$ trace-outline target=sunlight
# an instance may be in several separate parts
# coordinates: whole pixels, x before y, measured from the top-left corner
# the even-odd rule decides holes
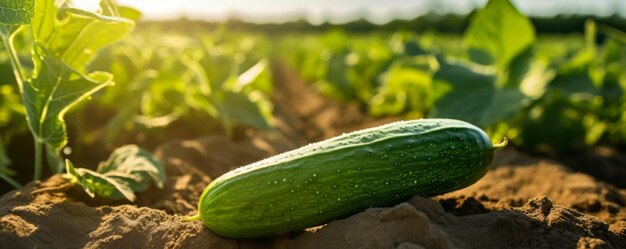
[[[74,7],[82,9],[89,10],[93,11],[99,9],[99,1],[95,0],[73,0],[72,3],[73,7]]]
[[[376,22],[385,22],[392,19],[403,18],[411,18],[432,11],[451,13],[466,13],[479,6],[484,4],[487,0],[389,0],[382,2],[374,0],[348,0],[344,1],[324,0],[318,0],[313,2],[282,0],[267,0],[263,1],[253,0],[205,1],[199,0],[118,0],[118,4],[129,6],[141,10],[147,19],[170,19],[185,16],[193,19],[214,20],[224,20],[233,17],[253,21],[282,21],[303,18],[316,23],[325,21],[342,22],[364,17]],[[550,16],[556,13],[575,13],[605,15],[616,13],[626,16],[626,1],[614,0],[599,0],[595,1],[575,0],[523,1],[512,1],[521,11],[527,14],[542,16]],[[80,8],[88,10],[97,10],[99,0],[73,0],[74,6]]]

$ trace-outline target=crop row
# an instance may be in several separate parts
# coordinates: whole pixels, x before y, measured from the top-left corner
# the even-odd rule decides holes
[[[338,30],[323,33],[285,36],[281,47],[290,52],[283,54],[307,81],[314,83],[322,92],[339,101],[361,103],[372,116],[400,115],[407,118],[436,117],[456,118],[467,121],[486,129],[492,137],[508,136],[516,146],[529,150],[556,155],[583,149],[598,144],[626,146],[626,96],[626,33],[610,27],[596,24],[590,19],[586,24],[584,35],[538,36],[528,17],[522,14],[508,0],[492,0],[472,17],[470,25],[462,37],[447,34],[400,32],[354,35]]]

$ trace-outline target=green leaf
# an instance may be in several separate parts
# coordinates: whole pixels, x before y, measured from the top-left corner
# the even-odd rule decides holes
[[[587,71],[579,71],[577,72],[571,72],[561,73],[556,76],[549,84],[549,90],[559,90],[569,94],[583,93],[584,94],[597,94],[598,90],[595,86],[592,79]]]
[[[87,194],[93,198],[97,195],[103,197],[116,199],[125,198],[133,202],[136,198],[131,188],[122,182],[119,182],[107,176],[91,170],[82,168],[76,169],[72,163],[68,160],[66,160],[66,167],[68,174],[71,178],[71,182],[77,183],[81,186]]]
[[[88,96],[107,85],[112,84],[112,74],[101,72],[86,73],[85,67],[90,62],[100,49],[120,39],[128,33],[134,25],[133,21],[127,19],[100,15],[82,10],[69,8],[58,8],[55,0],[38,0],[36,4],[36,10],[31,28],[35,43],[32,50],[32,57],[34,66],[32,78],[25,80],[23,99],[27,112],[29,127],[38,143],[45,143],[47,157],[49,162],[58,173],[62,170],[63,162],[59,155],[60,149],[68,142],[63,117],[69,108]]]
[[[45,44],[54,31],[57,21],[56,17],[58,10],[55,4],[55,0],[37,0],[36,5],[36,10],[34,15],[32,24],[33,36],[36,42],[43,44]]]
[[[342,101],[347,101],[351,100],[355,98],[352,86],[347,73],[349,70],[349,66],[346,62],[346,56],[349,54],[346,52],[340,52],[338,53],[333,53],[330,58],[327,65],[327,74],[325,78],[328,82],[323,82],[326,84],[321,85],[321,91],[328,96],[335,98]]]
[[[142,12],[134,8],[126,6],[118,6],[119,16],[124,18],[132,20],[136,22],[140,20],[142,17]]]
[[[270,123],[271,117],[271,111],[267,110],[271,108],[271,103],[263,98],[261,93],[257,94],[253,93],[249,95],[241,92],[236,92],[228,91],[223,93],[223,97],[218,105],[218,107],[222,116],[222,121],[232,122],[237,121],[255,128],[270,130],[272,127]],[[267,106],[270,108],[265,108],[262,106]]]
[[[105,162],[101,162],[96,171],[82,168],[76,169],[69,160],[66,163],[67,172],[71,176],[72,182],[79,183],[88,194],[93,197],[96,195],[106,198],[119,199],[125,198],[133,202],[136,198],[134,193],[145,191],[150,186],[151,182],[155,183],[157,187],[163,188],[166,178],[165,171],[161,162],[150,153],[142,149],[135,145],[126,145],[115,150]]]
[[[535,42],[535,31],[529,18],[520,13],[508,0],[490,0],[484,9],[479,10],[471,21],[470,25],[464,36],[464,42],[470,52],[470,57],[474,61],[483,64],[496,64],[500,68],[507,68],[510,62],[521,53],[529,48]]]
[[[35,9],[35,0],[0,0],[0,22],[5,24],[14,25],[29,24],[33,17]]]
[[[61,149],[67,142],[65,123],[63,119],[64,114],[74,105],[91,94],[108,85],[112,84],[112,75],[104,72],[96,72],[86,75],[75,70],[53,57],[48,56],[44,59],[37,77],[29,80],[24,86],[23,102],[25,105],[30,128],[37,140],[46,144],[50,147],[49,149],[55,152]]]
[[[129,33],[134,26],[134,22],[128,19],[117,17],[106,16],[78,9],[70,8],[61,8],[60,11],[53,0],[38,0],[32,26],[33,34],[36,43],[46,51],[48,55],[52,55],[60,58],[63,62],[76,69],[81,70],[90,62],[100,49],[117,41]],[[34,56],[36,67],[41,59]],[[57,20],[57,15],[63,18]]]
[[[260,90],[265,93],[270,93],[272,90],[272,83],[269,76],[268,74],[267,76],[268,70],[267,62],[263,59],[247,70],[243,73],[239,75],[234,85],[231,89],[238,91],[244,89],[256,89]]]
[[[11,32],[11,27],[7,25],[3,24],[0,24],[0,38],[2,39],[3,47],[4,45],[4,40],[7,40]]]
[[[102,14],[109,16],[120,16],[118,6],[116,2],[116,0],[101,0],[100,3],[100,7]]]
[[[584,147],[587,131],[584,124],[589,122],[585,117],[589,110],[592,106],[588,101],[573,99],[562,93],[557,91],[548,91],[542,98],[535,102],[526,113],[520,113],[520,121],[518,125],[520,133],[518,138],[515,140],[516,144],[525,149],[554,154],[564,153],[573,149],[580,149]]]
[[[483,127],[487,127],[512,116],[517,111],[520,109],[526,96],[516,88],[509,87],[497,88],[495,82],[495,76],[490,74],[480,73],[478,69],[474,68],[469,65],[450,63],[441,59],[441,66],[438,72],[434,75],[435,84],[444,85],[443,89],[449,89],[445,94],[438,93],[442,97],[435,102],[435,111],[431,116],[436,117],[457,118],[477,125]]]
[[[433,104],[432,83],[432,75],[424,70],[403,66],[395,66],[383,75],[383,86],[379,92],[370,100],[370,114],[377,116],[402,114],[406,112],[411,112],[417,117],[423,117],[431,109]]]
[[[597,62],[600,57],[597,51],[595,41],[596,33],[596,27],[594,22],[586,22],[585,39],[585,48],[580,50],[575,54],[569,58],[567,58],[563,64],[557,65],[558,69],[556,76],[549,82],[548,91],[561,91],[568,95],[580,93],[588,95],[599,93],[599,88],[602,80],[599,80],[595,77],[600,68]],[[604,69],[602,69],[600,74],[604,74]]]
[[[272,118],[272,106],[270,101],[266,99],[264,93],[271,91],[271,85],[267,73],[267,66],[264,59],[256,63],[243,73],[236,77],[232,76],[219,84],[215,84],[211,86],[210,81],[207,76],[207,71],[197,61],[192,59],[188,56],[182,56],[181,61],[197,84],[190,85],[190,87],[195,86],[199,93],[188,97],[186,104],[195,108],[205,111],[214,118],[218,119],[222,124],[227,134],[231,133],[235,123],[244,124],[255,128],[272,130],[271,122]],[[193,88],[189,88],[185,92],[192,92]]]
[[[55,28],[53,35],[45,44],[49,54],[58,58],[69,66],[76,69],[81,70],[90,62],[100,49],[117,41],[128,34],[134,26],[134,22],[123,18],[104,16],[82,10],[69,8],[67,9],[60,9],[65,16],[58,24]]]
[[[114,178],[133,179],[133,181],[128,181],[129,184],[135,192],[143,191],[148,188],[151,180],[160,188],[164,187],[165,177],[165,171],[160,161],[153,156],[150,152],[142,149],[135,145],[126,145],[117,149],[112,153],[107,161],[101,163],[97,168],[97,172]]]

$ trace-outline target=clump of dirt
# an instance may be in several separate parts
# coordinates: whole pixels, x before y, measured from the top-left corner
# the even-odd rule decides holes
[[[619,188],[626,188],[626,167],[626,154],[620,153],[614,148],[600,146],[595,148],[572,155],[569,155],[560,159],[573,169],[593,176],[599,180],[608,182]]]
[[[482,206],[482,201],[471,198],[440,197],[439,201],[417,196],[405,202],[389,208],[372,208],[345,219],[334,221],[312,232],[304,231],[299,234],[256,240],[233,240],[220,237],[203,227],[200,222],[185,222],[180,214],[171,214],[157,209],[132,205],[115,205],[90,206],[65,193],[43,193],[33,196],[29,193],[41,187],[58,186],[66,182],[58,175],[40,184],[32,183],[21,191],[15,191],[0,198],[0,241],[5,241],[13,248],[28,248],[40,246],[52,248],[154,247],[179,248],[329,248],[622,248],[626,247],[626,230],[623,222],[617,222],[610,226],[600,219],[554,203],[547,197],[533,197],[520,207],[505,204]],[[445,208],[441,200],[455,200],[461,203],[462,208],[453,209]],[[470,214],[456,212],[457,209],[477,209],[482,211]],[[169,200],[175,207],[178,202],[176,195],[169,195]],[[171,192],[181,194],[186,191],[174,188]]]
[[[598,180],[588,174],[574,172],[558,162],[527,156],[513,149],[507,149],[497,152],[493,167],[482,180],[468,188],[433,198],[416,197],[392,207],[370,208],[345,219],[333,221],[320,228],[267,238],[248,240],[235,240],[220,237],[204,227],[200,222],[185,222],[182,218],[197,211],[197,202],[203,190],[213,179],[234,168],[313,142],[345,132],[373,126],[392,121],[397,118],[377,120],[367,117],[358,106],[337,104],[318,95],[286,67],[278,67],[274,73],[278,79],[274,99],[277,131],[261,131],[245,130],[242,136],[232,139],[217,134],[190,140],[174,140],[158,147],[155,154],[164,162],[168,178],[164,190],[154,187],[139,195],[136,203],[91,199],[78,188],[62,191],[31,194],[35,190],[62,186],[68,184],[59,174],[43,182],[32,182],[22,190],[10,192],[0,198],[0,246],[11,248],[79,248],[319,248],[626,248],[626,191]]]
[[[467,197],[475,198],[471,202],[478,202],[486,207],[519,206],[534,197],[543,195],[547,196],[555,203],[582,212],[596,216],[609,224],[626,223],[626,191],[600,181],[587,174],[572,171],[565,166],[554,161],[534,158],[522,154],[512,149],[507,149],[502,153],[498,153],[494,162],[495,167],[483,178],[477,183],[467,188],[443,196],[438,199],[449,206],[461,207],[461,211],[475,209],[461,206],[467,205]]]
[[[289,248],[322,248],[329,245],[333,248],[465,248],[599,248],[603,246],[622,248],[626,246],[626,237],[609,230],[607,224],[596,218],[552,203],[547,197],[532,198],[520,208],[505,208],[475,215],[457,216],[448,212],[435,200],[416,197],[390,208],[372,208],[346,219],[332,222],[314,233],[305,233],[287,242]]]
[[[29,193],[40,187],[63,185],[65,181],[58,175],[41,184],[31,183],[22,190],[9,193],[0,198],[0,238],[4,248],[35,248],[39,247],[52,248],[141,248],[149,247],[158,248],[189,247],[232,248],[237,248],[237,241],[222,238],[205,229],[200,223],[183,221],[181,215],[170,215],[163,211],[151,208],[128,205],[93,207],[72,199],[64,193],[52,193],[46,192],[33,196]]]

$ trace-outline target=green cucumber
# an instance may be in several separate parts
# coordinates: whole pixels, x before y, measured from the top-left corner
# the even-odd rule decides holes
[[[310,144],[295,150],[283,153],[231,171],[216,179],[206,187],[199,201],[199,214],[187,220],[201,219],[205,226],[219,235],[232,238],[250,238],[267,236],[294,231],[323,224],[335,219],[342,218],[371,207],[390,206],[406,200],[415,195],[434,196],[469,186],[485,175],[491,163],[494,151],[506,145],[506,138],[501,144],[493,145],[487,135],[480,129],[463,121],[448,119],[422,119],[410,121],[402,121],[341,135],[321,142]]]

